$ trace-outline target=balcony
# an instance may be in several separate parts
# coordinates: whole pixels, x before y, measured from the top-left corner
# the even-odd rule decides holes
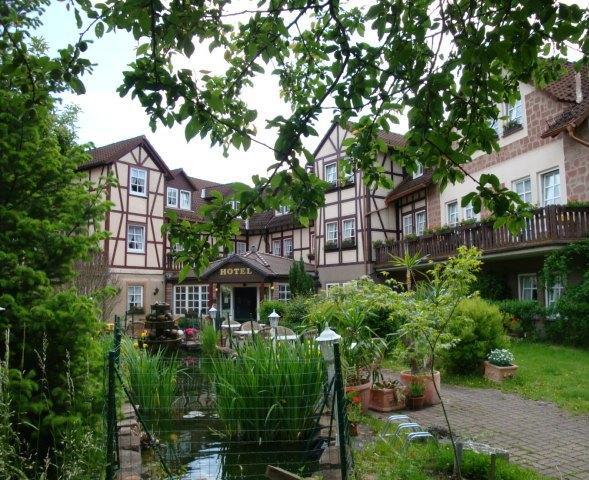
[[[418,252],[432,260],[443,260],[455,254],[458,247],[462,245],[478,247],[485,255],[569,243],[589,236],[589,207],[583,206],[579,207],[555,205],[536,209],[531,219],[527,220],[526,227],[517,235],[512,235],[504,226],[494,230],[492,224],[482,222],[471,225],[457,227],[448,232],[426,235],[410,240],[405,240],[389,245],[382,245],[375,247],[376,253],[376,268],[382,268],[390,267],[391,256],[402,256],[406,253],[413,254]]]

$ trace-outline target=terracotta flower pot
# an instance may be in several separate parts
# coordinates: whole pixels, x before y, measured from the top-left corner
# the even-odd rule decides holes
[[[409,408],[412,410],[418,410],[424,407],[425,401],[425,396],[421,396],[419,397],[409,397],[408,402]]]
[[[394,411],[403,409],[405,406],[405,402],[397,402],[396,399],[395,390],[388,388],[372,388],[370,391],[370,409],[375,411],[386,412]]]
[[[517,365],[503,366],[499,366],[492,364],[488,361],[485,361],[485,370],[484,377],[494,382],[499,383],[508,378],[513,378],[515,375],[518,367]]]
[[[354,392],[357,394],[352,397],[352,401],[360,404],[362,409],[362,413],[366,413],[369,407],[370,403],[370,389],[372,382],[370,381],[364,384],[355,386],[347,386],[345,389],[345,393]]]
[[[425,386],[424,399],[424,406],[436,405],[440,403],[440,399],[436,392],[436,389],[429,374],[423,374],[415,376],[409,371],[403,371],[400,376],[400,380],[404,385],[408,386],[415,381],[423,382]],[[434,376],[436,386],[439,392],[441,392],[441,379],[439,371],[435,371]]]

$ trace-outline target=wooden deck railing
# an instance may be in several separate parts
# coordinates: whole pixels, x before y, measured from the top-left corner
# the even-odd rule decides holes
[[[407,252],[411,254],[419,253],[433,260],[444,259],[454,254],[459,246],[464,245],[478,247],[485,254],[566,243],[589,236],[589,207],[578,207],[554,205],[537,209],[531,218],[527,220],[526,226],[518,235],[513,235],[504,227],[494,229],[491,223],[478,223],[471,225],[457,227],[446,233],[437,233],[426,235],[410,240],[404,240],[388,245],[387,244],[376,247],[376,267],[386,267],[390,262],[392,256],[402,256]]]

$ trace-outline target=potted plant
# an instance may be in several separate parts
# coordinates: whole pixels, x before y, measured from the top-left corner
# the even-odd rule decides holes
[[[324,247],[324,251],[337,251],[339,248],[337,241],[326,241]]]
[[[354,396],[353,393],[347,393],[346,396],[346,401],[347,407],[346,409],[348,425],[348,431],[350,435],[354,437],[358,435],[358,425],[361,421],[363,413],[362,406],[359,398]]]
[[[491,351],[487,358],[489,359],[485,363],[485,370],[484,377],[492,381],[499,383],[508,378],[512,378],[515,376],[518,366],[514,364],[514,356],[508,349],[496,349]]]
[[[425,399],[425,385],[421,379],[416,378],[408,385],[408,402],[410,410],[418,410],[423,408]]]
[[[349,248],[353,248],[356,246],[356,242],[355,238],[350,238],[342,240],[342,245],[341,243],[342,249]]]
[[[381,412],[388,412],[404,409],[406,404],[405,386],[398,380],[384,380],[381,375],[381,380],[372,384],[371,391],[370,409]]]

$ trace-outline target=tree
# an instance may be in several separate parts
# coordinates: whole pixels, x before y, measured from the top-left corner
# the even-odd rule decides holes
[[[433,179],[441,188],[470,176],[468,165],[474,152],[498,150],[498,140],[488,120],[500,117],[499,104],[517,99],[519,80],[542,85],[561,76],[568,47],[580,50],[587,62],[589,13],[578,6],[543,0],[490,1],[383,0],[358,8],[357,3],[334,0],[262,0],[249,4],[228,0],[210,0],[202,2],[153,1],[148,4],[110,0],[94,5],[88,0],[78,0],[100,36],[107,30],[131,31],[138,43],[136,61],[124,72],[119,94],[136,96],[149,116],[152,127],[184,124],[187,140],[208,137],[213,145],[247,150],[253,142],[265,145],[277,160],[266,177],[253,177],[253,187],[240,187],[235,193],[241,209],[232,213],[220,196],[203,210],[207,222],[193,227],[172,222],[169,227],[174,242],[189,238],[193,248],[184,248],[181,260],[199,269],[205,266],[222,247],[228,247],[239,217],[246,218],[255,211],[279,208],[281,204],[291,205],[303,225],[316,217],[326,185],[305,167],[314,161],[311,153],[303,145],[302,139],[316,134],[315,126],[321,111],[333,111],[335,120],[353,130],[354,136],[346,141],[345,173],[359,169],[370,187],[391,185],[376,158],[378,153],[389,153],[377,131],[389,131],[402,114],[408,117],[407,145],[390,153],[394,161],[413,172],[419,164],[434,171]],[[492,174],[476,177],[477,189],[463,198],[463,204],[472,203],[475,213],[486,207],[496,215],[495,226],[506,224],[514,233],[523,227],[530,208]],[[247,104],[244,93],[267,70],[278,78],[282,97],[290,107],[290,115],[269,119],[266,126],[277,134],[273,146],[258,140],[253,122],[260,113]],[[224,71],[212,72],[187,68],[198,44],[226,60]]]
[[[76,168],[90,157],[72,140],[69,121],[56,111],[54,98],[67,89],[82,90],[78,75],[89,68],[89,62],[79,58],[79,49],[67,47],[55,58],[49,58],[42,43],[29,34],[39,22],[38,16],[44,1],[10,1],[0,5],[0,172],[0,304],[5,310],[0,313],[0,329],[3,333],[0,349],[7,384],[8,392],[11,427],[16,433],[18,454],[22,458],[27,478],[35,478],[44,471],[47,478],[61,478],[58,465],[66,461],[59,453],[74,454],[63,447],[74,426],[96,427],[101,409],[101,361],[97,336],[99,325],[95,302],[64,287],[73,278],[75,262],[87,258],[98,249],[98,241],[106,236],[99,224],[110,204],[103,199],[105,183],[93,186]],[[87,474],[75,478],[93,478],[95,471]],[[77,452],[83,451],[87,445],[81,441]]]
[[[302,259],[295,261],[291,267],[289,273],[289,282],[290,290],[293,296],[302,295],[307,295],[313,293],[315,289],[315,283],[313,278],[306,272],[304,263]]]

